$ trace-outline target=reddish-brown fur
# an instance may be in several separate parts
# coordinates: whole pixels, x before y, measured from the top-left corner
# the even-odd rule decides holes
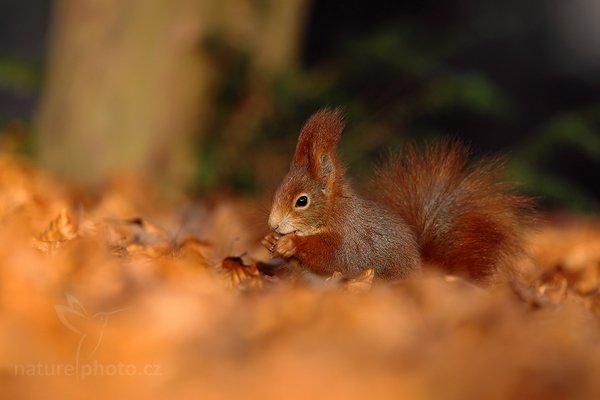
[[[321,110],[311,116],[304,125],[301,131],[296,148],[293,164],[297,166],[307,162],[313,167],[317,165],[315,162],[321,154],[329,154],[335,157],[337,162],[336,147],[342,132],[344,125],[341,110],[337,108],[333,110]],[[318,146],[314,145],[318,142]],[[316,171],[311,172],[316,173]]]
[[[379,201],[392,209],[414,229],[423,260],[440,266],[449,272],[465,275],[478,280],[486,278],[509,260],[522,252],[522,230],[530,218],[531,200],[514,194],[514,184],[500,181],[502,173],[502,162],[498,159],[469,162],[467,149],[456,142],[438,142],[420,151],[413,145],[377,170],[372,191]]]
[[[506,269],[513,257],[521,252],[521,233],[531,204],[528,200],[512,193],[514,184],[498,181],[501,174],[501,164],[498,160],[469,162],[467,149],[454,142],[438,142],[420,151],[413,145],[376,170],[376,177],[366,197],[359,196],[345,178],[344,169],[336,153],[336,146],[344,126],[340,110],[320,110],[308,120],[301,132],[290,170],[276,193],[269,222],[274,231],[263,241],[275,256],[294,257],[313,272],[324,275],[338,271],[353,277],[366,268],[374,268],[378,277],[386,279],[402,278],[419,269],[423,262],[436,265],[451,273],[467,276],[476,280],[484,280],[500,269]],[[310,207],[297,209],[294,204],[300,194],[310,197]]]

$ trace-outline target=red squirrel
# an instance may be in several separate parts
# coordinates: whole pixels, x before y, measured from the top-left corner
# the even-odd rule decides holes
[[[275,194],[268,222],[272,231],[262,241],[273,257],[294,258],[305,268],[319,275],[330,275],[337,271],[348,277],[355,277],[367,268],[374,268],[376,278],[387,280],[402,279],[420,270],[423,265],[436,265],[447,273],[464,276],[482,282],[501,269],[509,269],[513,258],[522,251],[522,228],[530,213],[530,200],[512,193],[515,184],[499,181],[502,171],[501,162],[494,160],[469,161],[469,151],[463,146],[453,141],[437,141],[421,151],[412,144],[377,169],[371,185],[364,195],[359,195],[348,180],[335,148],[345,125],[340,109],[322,109],[310,117],[301,130],[291,167]]]

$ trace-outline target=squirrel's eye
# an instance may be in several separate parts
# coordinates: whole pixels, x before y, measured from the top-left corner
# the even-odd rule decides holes
[[[296,199],[295,207],[298,208],[303,208],[307,206],[308,204],[308,197],[305,195],[301,195],[303,196],[298,197],[297,201]]]

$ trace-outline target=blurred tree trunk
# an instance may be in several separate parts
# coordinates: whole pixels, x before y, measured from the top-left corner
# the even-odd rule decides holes
[[[227,0],[56,0],[46,82],[38,114],[39,156],[45,165],[77,181],[95,185],[118,171],[142,172],[148,176],[181,188],[186,187],[193,177],[195,134],[203,132],[211,115],[217,74],[201,44],[208,35],[217,32],[250,52],[257,68],[269,74],[296,64],[307,0],[267,1]]]
[[[155,1],[139,0],[57,0],[55,4],[52,40],[46,82],[38,118],[40,157],[47,166],[79,181],[96,185],[111,174],[122,170],[145,171],[151,176],[184,182],[191,177],[191,134],[209,100],[210,69],[199,54],[199,41],[204,29],[201,19],[203,2],[191,0]]]

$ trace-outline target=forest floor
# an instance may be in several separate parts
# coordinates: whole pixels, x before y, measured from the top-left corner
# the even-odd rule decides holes
[[[254,202],[226,197],[190,202],[164,201],[148,186],[129,176],[115,180],[95,194],[69,186],[20,160],[2,154],[0,164],[0,398],[46,398],[49,393],[64,398],[104,398],[118,394],[122,398],[298,398],[517,399],[600,398],[600,223],[597,219],[569,214],[555,215],[527,238],[534,268],[527,286],[517,289],[509,284],[483,288],[454,277],[426,273],[393,285],[373,284],[370,271],[355,279],[296,280],[263,275],[268,253],[258,245],[261,233],[253,210],[260,208]]]

